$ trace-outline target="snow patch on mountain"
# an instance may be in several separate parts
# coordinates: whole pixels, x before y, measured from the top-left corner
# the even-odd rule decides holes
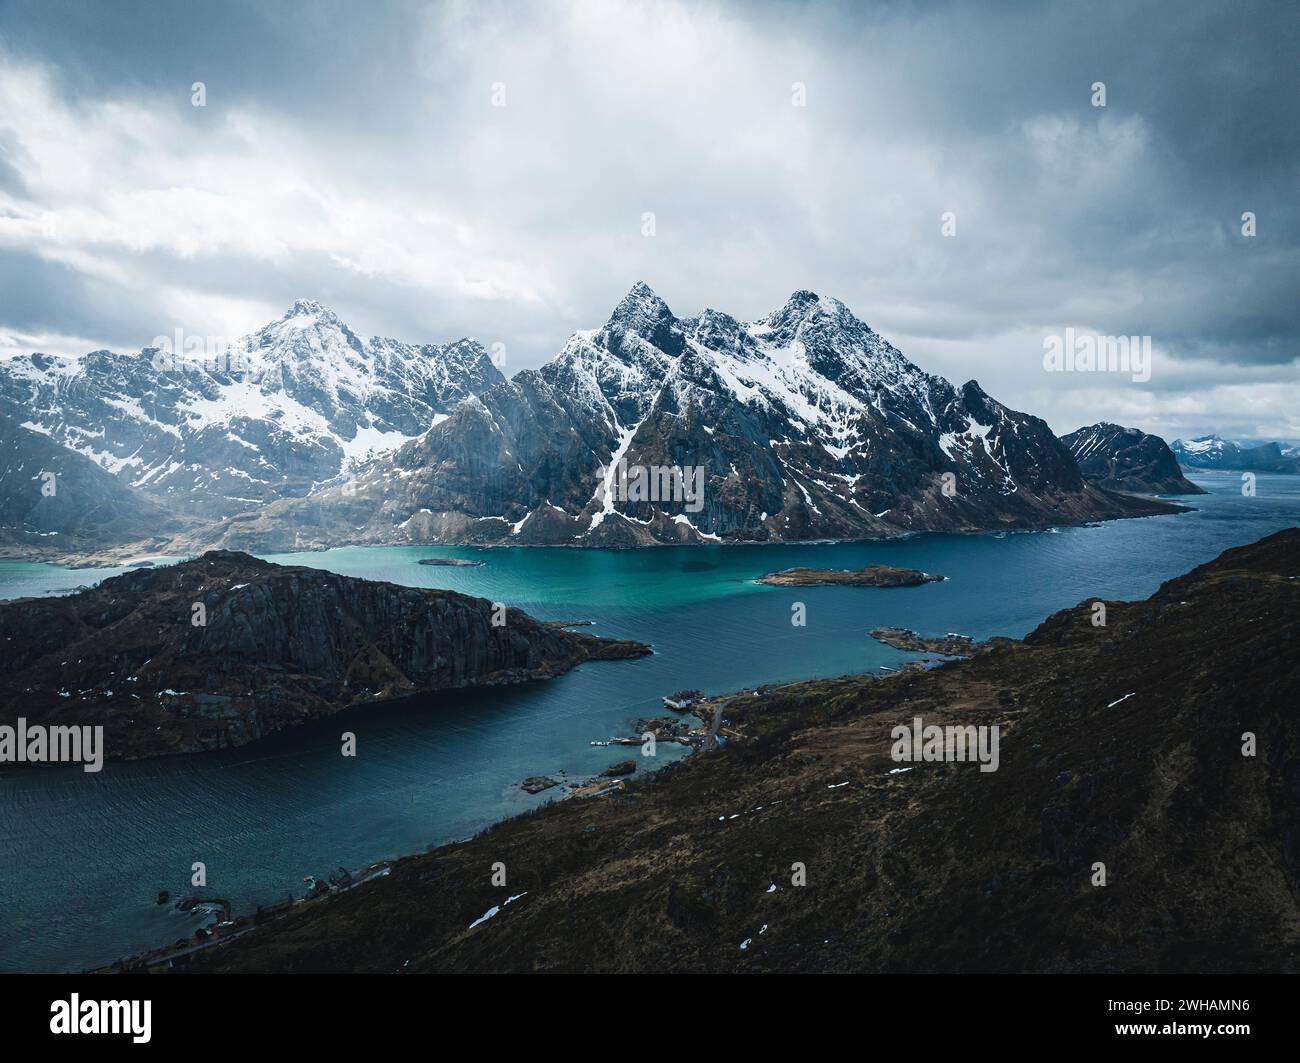
[[[394,452],[445,419],[463,399],[505,380],[482,346],[468,339],[445,345],[415,345],[378,337],[363,343],[330,309],[313,300],[300,300],[280,319],[237,341],[225,352],[205,352],[205,358],[169,359],[151,347],[134,356],[100,350],[74,359],[37,354],[0,359],[0,411],[184,511],[207,516],[238,512],[279,498],[300,495],[366,461]]]

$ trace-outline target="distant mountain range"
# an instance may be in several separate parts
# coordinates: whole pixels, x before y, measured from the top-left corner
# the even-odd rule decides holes
[[[416,346],[378,337],[362,342],[331,310],[308,300],[202,365],[185,365],[160,345],[129,356],[99,350],[76,360],[38,354],[0,362],[0,414],[12,420],[11,437],[38,452],[37,437],[89,459],[141,513],[151,535],[127,538],[140,520],[106,524],[98,541],[107,550],[148,548],[187,553],[216,546],[262,552],[357,543],[504,543],[620,547],[647,544],[872,538],[913,532],[1027,528],[1176,511],[1177,506],[1133,495],[1185,490],[1151,442],[1123,458],[1124,476],[1081,464],[1040,418],[1003,407],[973,380],[959,387],[918,368],[838,301],[800,290],[769,316],[746,324],[716,309],[681,319],[647,285],[636,284],[601,327],[575,333],[550,363],[505,379],[479,343]],[[38,552],[49,557],[85,550],[58,531]],[[0,482],[5,492],[31,494],[30,480]],[[11,525],[9,539],[31,543],[31,527]],[[1155,462],[1147,472],[1134,472],[1133,460]]]
[[[838,301],[801,290],[765,319],[745,324],[716,309],[679,319],[649,287],[637,283],[600,328],[575,333],[552,362],[494,385],[463,401],[453,414],[395,452],[371,462],[354,478],[228,521],[184,542],[187,549],[217,545],[257,551],[354,543],[451,542],[605,546],[880,537],[922,530],[960,531],[1041,526],[1173,511],[1175,507],[1106,490],[1086,482],[1070,452],[1042,420],[998,404],[973,380],[959,388],[918,368]],[[698,470],[702,491],[697,499],[641,497],[618,489],[623,470]]]
[[[1187,440],[1177,439],[1171,445],[1171,449],[1181,465],[1192,468],[1225,470],[1258,471],[1293,474],[1300,473],[1300,448],[1273,442],[1257,445],[1244,444],[1224,439],[1217,435],[1209,435]]]

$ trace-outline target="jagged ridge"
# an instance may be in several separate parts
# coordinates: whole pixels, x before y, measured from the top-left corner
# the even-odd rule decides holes
[[[505,379],[480,344],[468,339],[445,345],[414,345],[377,337],[363,343],[331,310],[312,300],[299,300],[283,317],[224,349],[177,352],[150,347],[133,356],[100,350],[75,359],[35,354],[0,361],[0,413],[91,459],[109,472],[181,514],[211,519],[240,513],[280,498],[302,496],[365,457],[395,450],[450,413],[461,399]]]
[[[1040,419],[1003,407],[972,381],[959,388],[920,370],[838,301],[799,290],[777,312],[748,325],[714,309],[680,320],[647,285],[637,284],[599,329],[576,333],[550,364],[523,372],[465,401],[452,416],[342,487],[325,487],[305,503],[286,503],[228,523],[200,542],[258,550],[358,542],[462,542],[626,546],[657,542],[767,541],[890,536],[911,531],[1028,527],[1172,511],[1175,507],[1113,494],[1085,482],[1068,450]],[[706,473],[702,504],[611,498],[603,472],[624,461],[633,466],[702,467]]]

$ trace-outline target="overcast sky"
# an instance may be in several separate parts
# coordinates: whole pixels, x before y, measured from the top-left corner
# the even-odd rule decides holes
[[[922,367],[960,383],[973,377],[1007,405],[1044,416],[1058,433],[1105,419],[1163,434],[1300,439],[1300,279],[1297,7],[1280,3],[811,4],[597,3],[112,3],[0,0],[0,352],[138,350],[159,333],[238,337],[281,315],[300,296],[328,303],[357,333],[426,342],[467,336],[505,344],[508,373],[549,360],[574,329],[597,327],[636,279],[650,283],[682,317],[712,305],[744,320],[764,316],[801,287],[839,298]],[[1155,353],[1151,376],[1044,372],[1044,338],[1070,327],[1103,335],[1150,335]],[[192,83],[204,82],[207,106],[192,106]],[[1245,211],[1256,215],[1256,236],[1241,235]],[[1093,106],[1093,83],[1105,83],[1106,107]],[[942,235],[943,214],[955,214],[956,235]]]

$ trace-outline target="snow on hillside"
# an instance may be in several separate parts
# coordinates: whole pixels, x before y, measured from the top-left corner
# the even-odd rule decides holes
[[[363,343],[331,310],[311,300],[300,300],[281,318],[222,350],[170,357],[151,348],[133,356],[100,351],[74,358],[33,355],[0,360],[0,411],[147,491],[208,514],[227,515],[282,496],[299,494],[371,457],[392,452],[446,417],[463,398],[503,380],[482,346],[467,339],[445,345],[415,345],[381,337]]]

